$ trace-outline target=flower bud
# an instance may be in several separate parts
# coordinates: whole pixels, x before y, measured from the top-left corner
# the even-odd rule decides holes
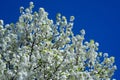
[[[99,43],[97,42],[94,44],[97,46],[99,46]]]
[[[33,2],[30,2],[30,6],[34,5],[33,4]]]
[[[0,20],[0,25],[4,25],[4,21],[2,20]]]
[[[79,32],[83,35],[85,35],[85,30],[83,29]]]
[[[108,53],[104,53],[103,57],[104,55],[104,57],[108,57]]]
[[[24,7],[20,7],[20,13],[22,13],[24,9]]]
[[[115,60],[115,58],[114,57],[110,57],[111,62],[114,62]]]
[[[74,21],[75,17],[73,16],[71,16],[70,19],[70,21]]]

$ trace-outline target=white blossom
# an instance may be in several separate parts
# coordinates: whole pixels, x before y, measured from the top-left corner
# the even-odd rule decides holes
[[[30,2],[28,8],[24,9],[24,7],[20,7],[20,12],[21,14],[17,22],[14,25],[13,23],[4,25],[4,21],[0,19],[0,80],[116,80],[112,78],[117,67],[118,66],[114,65],[115,61],[115,57],[109,57],[107,52],[103,54],[103,53],[98,51],[98,49],[99,43],[94,41],[94,40],[87,41],[86,42],[84,37],[86,33],[84,29],[80,30],[80,34],[76,35],[72,32],[72,30],[74,23],[74,16],[71,16],[69,22],[66,17],[61,15],[59,12],[56,17],[56,21],[54,24],[54,21],[48,18],[48,14],[45,10],[44,8],[39,8],[39,9],[38,13],[37,11],[33,12],[33,10],[32,10],[34,6],[33,2]]]
[[[0,25],[3,25],[4,24],[3,20],[0,20]]]
[[[70,19],[70,21],[74,21],[75,17],[73,16],[71,16]]]

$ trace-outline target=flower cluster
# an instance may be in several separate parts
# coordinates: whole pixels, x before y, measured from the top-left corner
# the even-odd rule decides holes
[[[98,42],[94,42],[94,40],[90,40],[89,42],[85,41],[84,40],[85,31],[83,28],[80,32],[80,34],[76,35],[72,32],[74,17],[75,16],[71,16],[69,21],[67,20],[65,16],[61,16],[59,12],[56,16],[56,22],[52,23],[54,22],[48,18],[48,14],[49,13],[45,12],[44,8],[40,8],[38,12],[34,12],[31,10],[35,7],[34,6],[33,2],[30,2],[30,7],[24,9],[24,7],[20,7],[20,11],[21,15],[19,18],[18,22],[4,25],[4,24],[3,20],[0,20],[0,79],[3,80],[110,80],[113,75],[115,70],[116,70],[116,66],[114,64],[115,57],[109,57],[107,53],[98,52],[98,48],[99,44]]]

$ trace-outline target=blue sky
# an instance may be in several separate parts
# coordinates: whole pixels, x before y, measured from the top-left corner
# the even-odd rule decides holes
[[[116,80],[119,80],[120,72],[119,66],[120,67],[120,29],[120,1],[118,0],[0,0],[0,19],[2,19],[5,21],[5,25],[7,23],[15,22],[14,23],[17,21],[20,14],[19,13],[19,7],[21,6],[28,7],[30,1],[33,1],[35,5],[35,9],[33,10],[38,10],[40,6],[41,7],[44,7],[45,9],[49,14],[49,18],[54,19],[55,19],[55,15],[60,12],[62,15],[67,16],[68,19],[70,17],[68,16],[74,15],[75,17],[75,22],[73,30],[75,34],[79,34],[79,30],[84,28],[86,31],[86,37],[85,35],[86,40],[94,39],[96,41],[100,43],[99,51],[106,52],[108,52],[110,56],[115,56],[116,58],[116,62],[118,69],[115,73],[114,77],[118,79]]]

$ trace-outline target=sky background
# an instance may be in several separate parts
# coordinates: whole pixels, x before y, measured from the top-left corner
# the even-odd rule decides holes
[[[118,69],[115,73],[114,78],[117,78],[115,79],[120,80],[120,59],[120,0],[0,0],[0,19],[3,19],[5,23],[5,24],[13,22],[14,24],[17,20],[18,22],[18,17],[20,16],[19,9],[20,6],[28,7],[30,1],[33,1],[35,5],[34,11],[37,10],[38,12],[39,7],[43,7],[49,14],[49,18],[51,19],[55,19],[56,14],[59,13],[60,13],[68,18],[73,15],[75,18],[74,24],[73,31],[75,34],[79,34],[80,29],[84,29],[86,30],[86,34],[85,39],[86,40],[94,39],[95,41],[99,42],[100,46],[99,47],[99,51],[105,52],[109,53],[110,56],[115,56],[116,64],[118,68]]]

